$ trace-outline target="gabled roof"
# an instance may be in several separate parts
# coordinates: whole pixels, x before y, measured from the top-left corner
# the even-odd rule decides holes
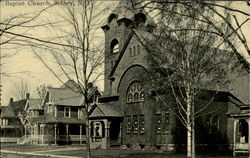
[[[133,35],[137,35],[135,36],[138,37],[139,40],[142,44],[147,50],[150,50],[149,46],[147,42],[152,40],[153,39],[157,37],[153,35],[155,34],[152,34],[152,33],[145,31],[136,29],[132,29],[130,34],[129,34],[128,38],[125,43],[115,63],[109,75],[110,79],[112,77],[115,72],[116,68],[118,67],[119,63],[123,56],[129,44],[131,39],[132,39]]]
[[[17,117],[18,113],[19,112],[20,112],[24,110],[27,100],[28,99],[24,99],[22,100],[11,102],[9,104],[10,107],[11,105],[12,109],[13,107],[14,113]]]
[[[12,107],[10,106],[1,106],[1,110],[0,108],[1,112],[1,117],[0,115],[1,118],[5,118],[16,117],[16,116]]]
[[[102,117],[123,117],[122,112],[121,114],[120,110],[113,105],[106,103],[104,104],[96,104],[96,106],[92,113],[91,113],[89,117],[91,118]]]
[[[54,104],[59,105],[77,106],[81,106],[82,104],[83,98],[82,94],[76,92],[68,88],[50,88],[52,87],[48,88],[48,91]]]
[[[29,108],[33,110],[43,110],[42,105],[41,107],[42,99],[28,99],[27,104],[29,103],[30,108],[29,106]]]
[[[76,106],[82,106],[84,103],[84,98],[82,94],[81,93],[68,88],[50,88],[52,87],[48,88],[48,91],[54,104],[59,105]],[[89,89],[88,96],[89,94],[88,98],[89,98],[95,94],[100,94],[97,89],[97,87],[93,87]]]
[[[78,87],[77,83],[73,80],[69,80],[59,88],[66,88],[77,89]]]

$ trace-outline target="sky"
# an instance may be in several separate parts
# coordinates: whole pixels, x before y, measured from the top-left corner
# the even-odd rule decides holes
[[[38,86],[43,84],[55,87],[59,87],[62,83],[52,75],[50,71],[36,58],[35,58],[30,49],[20,49],[16,50],[10,49],[5,49],[1,46],[1,54],[16,53],[18,53],[12,57],[1,60],[2,65],[1,67],[1,71],[16,72],[20,72],[24,71],[29,73],[19,73],[11,77],[5,77],[1,76],[2,93],[1,98],[1,105],[4,106],[8,104],[10,98],[14,96],[14,100],[18,99],[13,95],[15,89],[14,85],[19,83],[21,79],[27,81],[30,90],[31,96],[35,96],[35,90]],[[26,0],[13,0],[11,1],[1,1],[1,9],[0,13],[1,17],[1,21],[12,16],[25,13],[32,14],[44,8],[48,7],[48,1],[51,5],[54,1],[37,0],[36,3],[32,3],[32,1]],[[38,37],[43,37],[51,33],[50,31],[42,29],[39,31],[30,29],[26,33],[33,36]],[[54,18],[54,14],[59,10],[53,10],[48,13],[42,14],[38,21],[40,20],[42,22],[50,20]],[[246,11],[250,14],[249,7],[245,4],[245,2],[233,2],[233,7],[240,10]],[[101,8],[104,7],[110,7],[110,11],[117,3],[117,1],[103,1]],[[248,42],[250,42],[250,20],[248,24],[243,27],[243,31],[248,38]],[[104,42],[104,34],[100,28],[97,32],[98,36],[100,37],[99,42]],[[102,92],[103,90],[103,81],[101,81],[96,84]],[[103,20],[105,20],[109,13],[109,11],[102,13]],[[238,21],[243,21],[246,17],[240,16]],[[17,32],[20,30],[14,30]]]

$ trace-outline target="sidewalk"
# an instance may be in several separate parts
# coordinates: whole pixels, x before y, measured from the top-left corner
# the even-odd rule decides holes
[[[1,155],[6,153],[8,154],[12,154],[17,155],[18,158],[18,155],[27,155],[34,156],[45,157],[60,158],[82,158],[80,157],[72,156],[68,156],[56,155],[43,153],[35,152],[18,152],[5,150],[1,150]],[[43,150],[42,152],[44,152]]]
[[[71,146],[73,147],[65,146],[62,147],[60,146],[23,146],[9,145],[1,145],[1,155],[7,154],[12,155],[18,157],[18,155],[27,155],[27,157],[44,157],[63,158],[81,158],[77,156],[64,156],[61,154],[54,154],[53,152],[60,153],[69,151],[73,152],[71,151],[83,150],[84,148],[83,146],[77,147]],[[50,154],[51,151],[52,153]]]

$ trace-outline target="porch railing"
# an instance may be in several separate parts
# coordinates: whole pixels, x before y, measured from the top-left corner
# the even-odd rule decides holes
[[[250,150],[250,144],[246,143],[236,143],[235,146],[236,144],[235,149],[238,150]]]

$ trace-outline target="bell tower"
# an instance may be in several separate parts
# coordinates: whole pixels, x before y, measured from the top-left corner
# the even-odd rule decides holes
[[[110,95],[112,90],[112,83],[114,79],[109,76],[115,64],[118,57],[130,35],[134,28],[135,29],[139,29],[147,31],[150,31],[150,28],[154,28],[156,26],[155,25],[151,19],[146,16],[145,11],[141,10],[144,7],[136,6],[134,5],[139,4],[138,0],[120,0],[120,1],[116,7],[107,18],[105,23],[101,26],[105,34],[105,56],[104,89],[104,95]]]

